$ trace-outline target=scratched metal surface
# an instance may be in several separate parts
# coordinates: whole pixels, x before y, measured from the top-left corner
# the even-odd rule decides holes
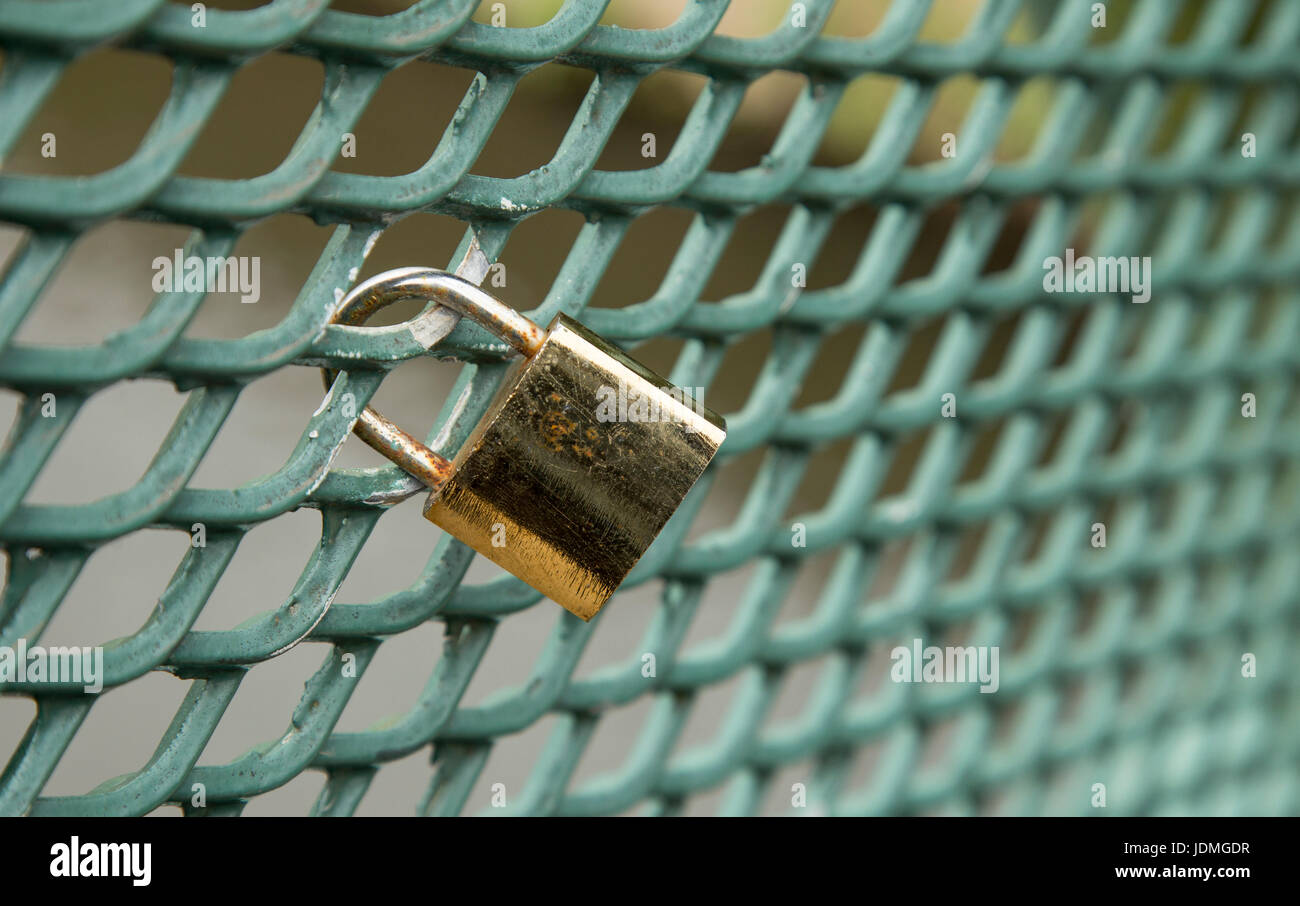
[[[755,39],[714,34],[727,0],[692,1],[674,25],[647,32],[598,25],[605,1],[572,0],[540,28],[496,28],[470,21],[477,0],[425,0],[383,18],[333,11],[324,0],[275,0],[251,11],[209,10],[206,28],[192,29],[188,7],[155,0],[0,0],[0,152],[7,151],[69,65],[98,45],[138,48],[174,61],[171,92],[144,140],[123,164],[84,179],[0,172],[0,218],[23,234],[0,279],[0,384],[23,396],[0,461],[0,536],[9,566],[0,612],[0,644],[39,640],[77,576],[104,544],[148,528],[184,533],[203,522],[208,545],[188,550],[147,621],[105,649],[107,694],[161,669],[188,686],[153,755],[131,773],[74,796],[42,791],[98,699],[75,689],[6,683],[0,694],[34,698],[36,711],[0,778],[0,814],[144,814],[171,802],[191,813],[231,814],[310,771],[323,776],[314,814],[355,812],[383,764],[425,752],[428,779],[409,790],[409,809],[432,816],[495,810],[469,797],[495,744],[547,721],[550,733],[506,812],[543,814],[676,813],[706,793],[728,814],[791,798],[791,764],[817,812],[1091,813],[1092,784],[1108,784],[1108,813],[1299,811],[1300,521],[1298,115],[1300,1],[1200,3],[1190,40],[1168,40],[1183,3],[1138,2],[1114,43],[1092,44],[1088,2],[1049,3],[1034,41],[1005,40],[1019,0],[987,0],[961,40],[939,46],[917,38],[930,4],[895,1],[876,30],[856,39],[821,35],[831,3],[808,0],[806,21]],[[378,521],[414,487],[396,468],[330,468],[351,423],[336,403],[301,415],[301,440],[274,474],[236,487],[196,487],[190,480],[247,383],[282,368],[330,366],[363,404],[397,364],[427,354],[410,333],[324,326],[377,235],[414,211],[454,215],[468,227],[452,267],[476,237],[492,260],[527,217],[560,206],[587,218],[533,319],[546,324],[558,310],[627,345],[666,334],[686,340],[670,377],[680,385],[709,388],[730,345],[767,330],[773,343],[714,467],[627,584],[654,589],[655,609],[631,657],[583,677],[574,669],[602,621],[558,620],[524,683],[472,707],[461,699],[499,628],[548,603],[511,576],[466,583],[472,551],[444,535],[411,587],[371,601],[334,598]],[[334,231],[286,318],[238,340],[187,337],[202,293],[161,292],[138,322],[90,348],[13,341],[85,231],[111,220],[144,220],[192,226],[192,254],[227,255],[250,225],[281,212],[304,212]],[[186,400],[159,454],[129,490],[74,505],[25,502],[28,491],[88,398],[142,375],[175,382]],[[239,68],[270,49],[323,60],[325,87],[301,138],[273,171],[244,181],[175,175]],[[427,164],[403,176],[333,172],[338,146],[386,77],[418,58],[478,72]],[[565,138],[547,166],[513,179],[471,173],[521,77],[555,59],[596,73]],[[302,507],[320,511],[320,539],[289,596],[233,629],[193,628],[246,533]],[[307,643],[326,653],[279,734],[231,761],[201,757],[250,668]],[[708,78],[664,161],[633,173],[595,170],[602,147],[643,79],[664,67]],[[596,283],[637,218],[662,205],[686,208],[694,219],[658,292],[621,309],[587,307]],[[335,729],[358,680],[396,638],[433,623],[446,637],[410,710],[366,731]],[[1002,648],[1000,691],[873,682],[893,641],[951,635]],[[1144,307],[1112,294],[1044,294],[1041,262],[1070,244],[1092,209],[1091,253],[1153,256],[1155,294]],[[731,173],[708,168],[750,82],[778,69],[807,77],[772,150],[759,165]],[[431,437],[453,451],[493,393],[507,349],[464,323],[431,355],[469,360]],[[901,81],[860,159],[846,166],[814,166],[813,154],[848,83],[867,72]],[[704,283],[743,214],[776,203],[790,210],[753,290],[721,299],[701,298]],[[916,166],[907,156],[943,79],[964,74],[979,82],[956,158]],[[814,262],[840,214],[867,202],[878,212],[849,276],[837,285],[792,292],[791,266]],[[1028,157],[996,164],[992,150],[1027,79],[1050,77],[1057,93]],[[649,705],[620,766],[575,784],[573,770],[606,714],[631,702]],[[732,524],[687,538],[720,469],[748,453],[762,458]],[[729,626],[710,643],[684,644],[714,577],[744,565],[753,568]],[[851,327],[866,328],[847,374],[827,400],[796,405],[823,345]],[[929,275],[896,279],[928,213],[946,204],[957,212]],[[837,443],[848,448],[824,506],[791,514],[789,504],[819,451]],[[920,324],[939,315],[943,326],[917,384],[898,390],[890,381]],[[705,743],[678,745],[700,696],[729,682],[737,690]],[[1037,204],[1010,267],[984,266],[1011,209],[1028,199]],[[825,583],[799,620],[775,620],[801,571],[830,555]],[[819,671],[805,705],[782,721],[769,718],[788,677],[809,663]],[[1152,151],[1154,128],[1185,84],[1198,88],[1169,148]],[[973,376],[996,328],[1015,318],[995,373]],[[904,489],[886,495],[883,480],[905,448],[917,459]],[[1089,525],[1105,517],[1108,548],[1089,547]],[[1258,136],[1258,156],[1242,157],[1237,136],[1248,128]],[[940,417],[941,394],[957,394],[958,418]],[[58,418],[41,417],[42,393],[59,397]],[[1258,417],[1241,418],[1242,393],[1257,394]],[[1244,652],[1257,656],[1258,676],[1240,675]],[[656,676],[643,677],[641,651],[656,654]],[[806,548],[791,545],[791,524],[806,526]],[[1086,146],[1087,125],[1101,119],[1099,144]],[[873,592],[886,562],[898,580]]]

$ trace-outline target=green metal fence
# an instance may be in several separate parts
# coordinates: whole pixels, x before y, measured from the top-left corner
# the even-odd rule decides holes
[[[35,697],[38,711],[0,778],[0,814],[142,814],[172,802],[191,812],[226,814],[312,770],[325,773],[316,813],[349,814],[365,799],[379,766],[417,752],[430,753],[429,786],[410,790],[410,809],[440,815],[493,809],[468,797],[497,741],[554,717],[525,789],[510,792],[512,814],[675,813],[710,792],[726,813],[751,813],[772,802],[829,813],[1293,813],[1300,809],[1300,547],[1298,135],[1300,1],[1135,2],[1110,41],[1097,41],[1096,3],[987,0],[959,40],[932,44],[917,38],[931,5],[896,0],[870,35],[824,36],[830,1],[796,3],[773,33],[748,40],[714,33],[728,0],[694,0],[672,26],[647,32],[599,25],[606,0],[570,0],[542,27],[502,28],[470,21],[478,0],[425,0],[375,18],[329,9],[326,0],[276,0],[249,11],[210,9],[197,29],[189,6],[150,0],[0,0],[0,152],[9,150],[69,64],[104,43],[141,49],[174,62],[171,95],[130,160],[95,177],[0,174],[0,218],[25,232],[0,281],[0,383],[24,396],[0,462],[0,533],[9,566],[0,612],[0,645],[35,644],[98,546],[142,529],[205,530],[139,632],[105,646],[106,693],[161,668],[190,688],[149,762],[83,796],[41,795],[50,775],[98,699],[75,686],[8,682],[0,693]],[[397,469],[330,469],[352,421],[337,401],[345,389],[364,405],[394,365],[425,353],[413,338],[323,327],[378,232],[417,210],[454,215],[468,226],[454,266],[474,238],[495,259],[519,222],[559,205],[587,218],[534,320],[565,311],[616,342],[670,335],[686,339],[672,376],[679,385],[709,387],[734,341],[767,330],[773,343],[715,465],[627,584],[658,588],[658,603],[635,658],[583,677],[574,668],[601,623],[560,618],[524,685],[473,707],[459,702],[502,620],[549,604],[512,577],[462,583],[473,552],[442,536],[412,587],[374,601],[333,600],[378,519],[414,489]],[[289,210],[337,227],[286,318],[277,326],[234,341],[186,337],[203,292],[161,292],[138,323],[87,349],[11,341],[86,228],[118,218],[194,226],[190,252],[223,256],[253,222]],[[72,506],[23,501],[89,396],[140,375],[171,379],[188,397],[162,450],[130,490]],[[319,104],[290,154],[268,175],[241,181],[175,175],[240,66],[271,48],[321,59],[327,76]],[[479,73],[427,164],[402,177],[332,172],[339,144],[388,74],[420,57]],[[301,441],[276,473],[237,488],[194,488],[189,481],[247,382],[283,367],[343,368],[331,406],[301,414]],[[290,597],[232,630],[191,628],[246,532],[302,506],[320,509],[323,534]],[[521,77],[555,59],[596,73],[564,140],[547,167],[510,180],[471,173]],[[329,652],[279,736],[224,765],[200,757],[249,668],[308,639]],[[663,162],[628,173],[593,169],[606,141],[645,77],[668,66],[708,77]],[[365,667],[385,657],[385,640],[430,622],[446,626],[445,644],[413,709],[367,732],[334,728]],[[695,217],[659,291],[622,309],[587,308],[594,287],[638,216],[669,204]],[[807,77],[772,149],[759,165],[733,173],[708,169],[749,84],[775,69]],[[998,692],[967,684],[864,683],[898,644],[944,642],[1000,647]],[[1044,264],[1083,234],[1092,256],[1150,256],[1152,297],[1143,305],[1118,292],[1044,292]],[[431,354],[470,360],[439,421],[445,450],[462,440],[496,386],[507,350],[465,324]],[[740,216],[766,205],[789,205],[789,216],[751,291],[717,301],[700,293]],[[859,160],[843,167],[811,161],[848,83],[871,72],[901,80]],[[955,155],[920,164],[908,158],[942,81],[965,74],[979,82]],[[867,202],[878,212],[850,275],[837,285],[799,291],[791,272],[814,263],[841,213]],[[609,709],[644,700],[652,704],[621,769],[575,784],[572,770]],[[762,462],[731,525],[686,540],[720,470],[754,450]],[[993,151],[1025,82],[1048,77],[1054,98],[1027,157],[1000,163]],[[709,644],[683,644],[712,578],[746,564],[754,570],[728,630]],[[825,342],[865,325],[857,355],[831,399],[796,404]],[[819,450],[847,444],[829,499],[813,512],[788,509]],[[946,204],[956,212],[929,274],[898,278],[926,216]],[[709,741],[684,747],[679,737],[701,694],[735,680],[737,691]],[[798,620],[775,620],[799,573],[827,552],[835,556],[821,592]],[[773,724],[768,712],[794,669],[818,664],[816,688],[797,715]],[[899,389],[890,382],[923,322],[943,325],[916,385]],[[1007,268],[987,267],[1010,211],[1029,201],[1033,214]],[[904,449],[917,459],[901,492],[881,490]],[[1168,142],[1156,136],[1177,95],[1183,108]],[[994,373],[974,370],[1006,324]],[[1009,40],[1011,22],[1030,13],[1031,39]],[[898,572],[886,593],[870,592],[882,568]],[[41,415],[46,393],[58,398],[58,417]]]

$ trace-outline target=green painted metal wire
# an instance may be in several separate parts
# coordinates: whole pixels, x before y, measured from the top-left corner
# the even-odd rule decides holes
[[[0,814],[143,814],[205,785],[209,814],[237,813],[247,800],[314,769],[328,776],[316,813],[352,813],[381,765],[425,748],[435,759],[432,786],[411,802],[426,814],[460,814],[495,740],[558,716],[515,813],[676,812],[691,795],[722,788],[724,812],[754,812],[782,767],[811,759],[818,805],[835,814],[1003,810],[1089,812],[1090,783],[1102,775],[1127,792],[1108,811],[1300,811],[1300,494],[1300,429],[1294,416],[1300,370],[1300,138],[1300,0],[1205,3],[1190,42],[1166,40],[1183,3],[1140,2],[1113,44],[1090,44],[1091,2],[1038,5],[1042,34],[1027,44],[1005,39],[1021,0],[987,0],[962,39],[942,46],[917,40],[930,4],[897,0],[870,36],[824,37],[830,0],[807,0],[807,24],[748,40],[714,34],[727,0],[694,0],[674,25],[652,32],[598,26],[607,0],[571,0],[540,28],[494,28],[469,21],[477,0],[422,0],[394,16],[368,17],[327,9],[327,0],[276,0],[249,12],[210,10],[205,29],[189,28],[189,7],[156,0],[0,0],[0,154],[9,149],[73,60],[104,44],[142,49],[174,60],[172,91],[145,139],[126,163],[90,178],[0,174],[0,219],[28,231],[0,280],[0,383],[25,397],[0,461],[0,535],[10,567],[0,611],[0,645],[38,638],[97,545],[142,529],[207,527],[207,547],[189,550],[145,626],[104,653],[108,687],[163,668],[191,683],[154,756],[135,773],[81,796],[42,797],[45,784],[95,701],[77,689],[9,683],[0,694],[34,696],[39,710],[0,779]],[[475,236],[493,260],[522,219],[560,205],[588,218],[533,320],[565,311],[611,339],[632,342],[667,334],[687,339],[672,379],[707,388],[732,342],[771,329],[772,350],[718,457],[721,465],[756,449],[764,458],[733,525],[684,541],[717,470],[710,471],[628,583],[660,582],[663,595],[638,650],[657,653],[657,677],[643,677],[639,658],[578,680],[572,673],[598,624],[561,620],[524,686],[472,708],[458,704],[500,621],[543,602],[517,579],[463,584],[473,552],[444,536],[412,587],[367,603],[332,599],[379,518],[413,489],[398,469],[329,470],[351,421],[336,401],[305,421],[300,442],[276,473],[232,490],[190,487],[190,479],[247,382],[286,366],[332,366],[363,406],[393,365],[426,353],[415,341],[324,326],[376,234],[411,212],[449,213],[470,226],[453,264]],[[282,323],[239,340],[187,338],[203,293],[161,293],[140,322],[92,348],[24,345],[12,338],[85,229],[108,220],[142,218],[194,227],[189,253],[224,256],[251,223],[290,211],[336,226],[326,248]],[[87,398],[120,380],[162,376],[189,393],[168,439],[131,489],[81,506],[24,503],[25,495]],[[319,104],[291,152],[270,174],[239,181],[174,175],[240,67],[270,49],[320,58],[327,73]],[[351,130],[387,75],[417,58],[469,68],[478,73],[443,138],[416,171],[388,178],[331,171],[339,135]],[[284,605],[230,631],[191,628],[247,530],[301,506],[323,512],[322,539]],[[470,173],[522,76],[554,59],[596,74],[564,140],[547,166],[511,180]],[[308,639],[332,644],[283,735],[225,765],[198,761],[249,667]],[[413,709],[378,730],[333,729],[357,681],[339,668],[350,654],[362,673],[390,637],[432,621],[446,626],[446,645]],[[982,643],[1003,645],[1001,690],[861,685],[885,638],[935,636],[966,621]],[[604,172],[593,167],[640,82],[666,66],[708,77],[667,158],[645,171]],[[658,292],[622,309],[586,308],[598,281],[637,217],[662,204],[692,209],[695,219]],[[1152,255],[1157,296],[1144,308],[1112,294],[1044,294],[1042,260],[1069,245],[1094,200],[1108,200],[1090,241],[1095,255]],[[777,69],[808,77],[772,149],[759,166],[728,174],[707,169],[751,81]],[[869,72],[898,76],[900,85],[860,160],[838,168],[811,164],[848,81]],[[792,209],[752,291],[714,302],[699,297],[740,216],[770,202]],[[440,422],[452,450],[478,419],[502,374],[503,344],[466,323],[433,353],[471,360]],[[853,270],[841,284],[791,295],[791,265],[815,261],[839,214],[867,201],[880,210]],[[959,74],[979,80],[956,158],[921,166],[907,160],[942,79]],[[582,786],[569,779],[605,709],[646,698],[653,706],[622,769]],[[711,646],[682,645],[711,576],[747,564],[756,568],[730,630]],[[1029,156],[1011,165],[992,155],[1023,82],[1050,76],[1058,92]],[[833,399],[797,408],[798,391],[825,340],[854,325],[867,325],[854,363]],[[850,449],[827,504],[792,520],[783,516],[816,451],[843,440]],[[678,752],[675,745],[700,693],[738,676],[740,688],[710,745]],[[897,279],[927,214],[945,203],[958,212],[930,275]],[[836,564],[808,617],[773,627],[798,570],[829,550]],[[818,689],[796,721],[766,726],[765,717],[791,670],[821,660]],[[1013,205],[1031,197],[1040,204],[1010,268],[987,274],[984,265]],[[919,385],[898,392],[889,381],[921,322],[946,317]],[[1171,150],[1152,154],[1153,123],[1180,82],[1203,86]],[[879,488],[901,446],[924,433],[925,443],[906,493],[886,499]],[[1020,316],[996,376],[970,377],[997,318]],[[906,541],[900,577],[885,600],[864,597],[887,547]],[[1092,552],[1087,535],[1102,503],[1116,502],[1110,535],[1138,540]],[[1001,426],[982,476],[961,480],[979,430]],[[984,542],[961,580],[945,580],[965,531],[980,527]],[[1258,156],[1240,156],[1232,129],[1249,91]],[[1085,125],[1110,110],[1101,148],[1084,154]],[[938,765],[923,756],[939,723],[951,728]],[[1029,642],[1013,646],[1012,627],[1027,612],[1037,617]],[[1246,425],[1239,410],[1243,390],[1258,394],[1260,414]],[[1120,414],[1135,412],[1119,450],[1106,447]],[[41,393],[59,392],[60,418],[40,418]],[[1258,655],[1260,675],[1246,681],[1237,668],[1244,651]],[[865,782],[853,779],[855,758],[877,751]],[[952,391],[960,418],[942,419],[938,399]],[[807,525],[807,547],[791,547],[790,521]],[[1240,39],[1255,16],[1266,17],[1250,45]],[[1042,519],[1050,524],[1030,557],[1026,547]],[[1076,323],[1067,361],[1053,359]]]

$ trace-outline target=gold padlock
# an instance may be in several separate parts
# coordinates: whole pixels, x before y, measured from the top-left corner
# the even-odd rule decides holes
[[[341,301],[333,321],[354,326],[393,302],[418,298],[439,303],[411,324],[428,347],[442,338],[463,314],[485,326],[522,355],[508,371],[487,410],[452,460],[447,460],[368,407],[356,421],[354,433],[432,489],[424,508],[425,517],[586,621],[594,617],[662,529],[726,438],[725,420],[568,317],[560,313],[545,330],[468,281],[435,269],[408,268],[383,274],[359,284]]]

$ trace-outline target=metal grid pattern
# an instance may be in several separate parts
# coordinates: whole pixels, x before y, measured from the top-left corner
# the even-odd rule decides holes
[[[41,790],[96,699],[75,689],[9,683],[3,694],[35,696],[38,712],[0,779],[0,814],[142,814],[206,786],[207,813],[224,814],[312,769],[327,775],[315,812],[347,815],[363,800],[379,765],[424,749],[432,754],[429,788],[411,793],[412,808],[439,816],[484,808],[466,800],[495,741],[554,714],[556,727],[512,813],[675,813],[696,793],[721,790],[723,812],[753,813],[785,766],[807,762],[810,804],[831,813],[1090,811],[1091,783],[1109,781],[1109,813],[1298,811],[1300,692],[1291,654],[1300,644],[1300,436],[1294,416],[1300,355],[1297,104],[1300,1],[1203,3],[1190,41],[1167,40],[1181,2],[1138,2],[1115,42],[1093,44],[1088,1],[1040,5],[1041,33],[1030,43],[1004,39],[1021,0],[987,0],[961,40],[941,46],[917,40],[929,3],[895,1],[874,33],[855,39],[821,35],[830,0],[807,0],[807,21],[752,40],[714,34],[728,0],[694,0],[673,26],[649,32],[598,26],[605,0],[571,0],[541,28],[495,28],[469,21],[478,0],[423,0],[394,15],[373,18],[329,9],[326,0],[277,0],[247,12],[210,9],[205,29],[191,29],[189,7],[152,0],[0,1],[0,151],[7,150],[72,59],[107,41],[174,60],[172,93],[147,136],[127,163],[88,179],[0,174],[0,218],[27,231],[0,282],[0,382],[26,396],[0,461],[0,536],[9,559],[0,641],[37,640],[96,545],[147,528],[207,527],[207,547],[190,549],[146,624],[105,651],[108,689],[161,667],[191,684],[154,756],[135,773],[80,796],[44,797]],[[716,464],[629,581],[663,588],[641,649],[657,653],[657,676],[643,677],[640,659],[577,680],[573,668],[599,624],[561,619],[526,685],[473,708],[457,704],[501,619],[546,602],[513,578],[463,585],[472,552],[444,536],[414,586],[376,601],[332,600],[384,508],[415,492],[397,469],[330,470],[351,421],[337,403],[341,387],[367,402],[391,365],[425,353],[411,337],[324,327],[378,232],[412,211],[451,213],[470,227],[452,265],[477,241],[493,259],[522,219],[557,205],[588,217],[534,321],[563,310],[619,343],[668,334],[687,338],[672,380],[709,387],[730,342],[770,328],[773,346],[718,460],[762,449],[763,461],[734,524],[686,544],[687,532],[717,473]],[[290,210],[338,226],[287,317],[277,327],[236,341],[186,338],[202,293],[160,293],[140,322],[92,349],[10,342],[82,231],[112,218],[142,218],[194,226],[194,254],[226,255],[248,224]],[[189,394],[163,449],[131,490],[77,506],[24,504],[24,496],[87,397],[117,382],[144,375],[167,377]],[[174,173],[241,64],[272,48],[322,59],[327,74],[319,105],[292,151],[274,172],[247,181],[181,177]],[[330,172],[338,146],[388,72],[420,57],[479,72],[428,163],[398,178]],[[246,382],[282,367],[343,368],[330,405],[303,418],[301,441],[277,473],[239,488],[191,488],[189,480]],[[190,628],[247,530],[302,506],[321,510],[322,539],[288,601],[244,625],[218,632]],[[555,59],[597,74],[565,139],[547,167],[510,180],[470,173],[522,75]],[[308,639],[332,645],[281,736],[224,765],[199,757],[249,667]],[[446,625],[446,644],[414,709],[376,730],[333,730],[356,682],[340,666],[384,657],[384,640],[430,621]],[[643,78],[666,66],[709,78],[663,163],[633,173],[594,170],[602,146]],[[691,208],[695,219],[658,293],[623,309],[585,308],[597,280],[637,216],[661,204]],[[1002,645],[1001,688],[862,684],[894,639],[939,639],[961,626],[969,643]],[[1045,294],[1042,262],[1071,244],[1090,204],[1098,211],[1092,253],[1153,256],[1155,295],[1145,306],[1113,294]],[[733,173],[708,170],[748,84],[774,69],[806,75],[806,85],[762,165]],[[741,214],[768,203],[791,204],[788,220],[752,291],[720,300],[700,299],[703,284]],[[843,168],[811,164],[846,84],[867,72],[902,80],[862,158]],[[494,389],[507,350],[464,324],[432,354],[470,360],[442,420],[447,450],[463,439]],[[813,262],[839,214],[865,202],[879,210],[852,274],[836,287],[791,291],[792,264]],[[954,159],[915,166],[907,156],[942,79],[965,73],[980,83]],[[622,770],[577,786],[570,775],[606,709],[644,698],[654,705]],[[731,629],[711,645],[682,645],[711,576],[748,563],[756,567]],[[1029,157],[995,165],[992,151],[1024,82],[1049,76],[1056,98]],[[799,408],[798,391],[826,339],[854,324],[867,326],[857,355],[834,398]],[[791,516],[786,509],[815,452],[842,440],[851,444],[825,507]],[[738,692],[708,745],[682,749],[677,739],[701,692],[738,677]],[[957,215],[929,276],[896,280],[928,211],[955,203]],[[836,556],[822,593],[802,620],[773,621],[799,570],[825,551]],[[764,721],[789,671],[814,660],[823,665],[814,694],[795,721]],[[891,391],[890,379],[922,320],[940,316],[943,328],[918,385]],[[1032,221],[1009,269],[983,267],[1010,208],[1034,199]],[[1153,126],[1179,85],[1199,89],[1168,150],[1153,152]],[[904,443],[924,438],[906,491],[884,496],[880,484]],[[1015,322],[996,375],[971,377],[996,325]],[[892,549],[899,580],[877,600],[866,592]],[[979,475],[967,476],[977,437],[994,437]],[[1257,157],[1237,149],[1248,99]],[[1093,550],[1088,528],[1105,514],[1109,546]],[[61,417],[40,418],[41,393],[58,392]],[[1257,655],[1259,676],[1241,677],[1244,652]],[[941,416],[942,394],[956,394],[958,418]],[[979,539],[966,569],[950,575],[972,537]],[[1087,126],[1101,122],[1100,147],[1084,148]],[[1244,392],[1258,396],[1258,416],[1242,418]],[[807,547],[791,545],[793,522],[806,525]]]

